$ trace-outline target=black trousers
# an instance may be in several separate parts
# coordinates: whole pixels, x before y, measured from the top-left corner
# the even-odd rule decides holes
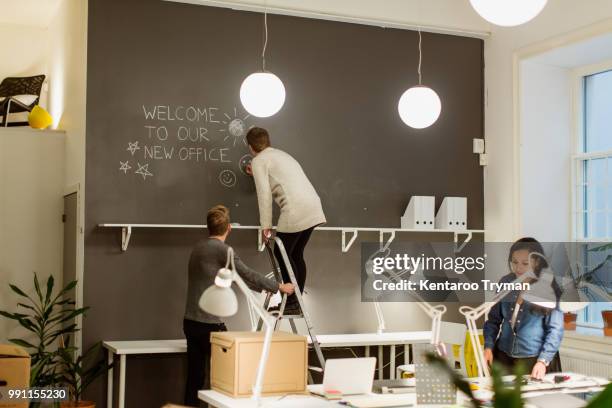
[[[495,347],[493,352],[494,354],[494,362],[496,361],[502,364],[506,368],[508,372],[507,374],[513,374],[514,367],[519,363],[523,363],[523,369],[526,370],[525,374],[530,374],[533,367],[537,361],[537,357],[518,358],[514,358],[508,355],[504,352]],[[560,372],[562,371],[559,353],[557,352],[549,364],[546,370],[546,373]]]
[[[307,272],[306,264],[304,260],[304,250],[309,240],[314,227],[305,230],[293,233],[277,232],[276,236],[280,238],[284,246],[288,256],[297,282],[300,290],[303,294]],[[291,283],[287,270],[277,246],[275,246],[274,251],[275,256],[279,264],[283,278],[285,283]],[[293,304],[297,303],[297,298],[294,293],[286,299],[288,303]]]
[[[184,400],[185,405],[193,407],[198,407],[201,405],[197,395],[199,389],[210,389],[210,367],[211,349],[210,336],[211,332],[227,331],[225,324],[210,324],[184,319],[183,324],[183,329],[187,342],[187,377]]]

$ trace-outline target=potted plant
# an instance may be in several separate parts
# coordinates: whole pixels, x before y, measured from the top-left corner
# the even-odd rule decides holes
[[[612,310],[605,310],[601,312],[602,314],[602,318],[604,322],[604,335],[607,336],[612,336]]]
[[[563,318],[564,316],[564,328],[565,330],[569,330],[571,331],[576,330],[576,326],[577,314],[572,312],[565,312]]]
[[[43,290],[42,290],[37,274],[34,272],[34,283],[35,295],[31,296],[17,286],[10,284],[10,289],[22,299],[17,304],[17,312],[0,311],[0,315],[17,322],[32,335],[26,339],[9,339],[10,342],[25,348],[31,355],[30,387],[47,387],[56,386],[58,381],[57,362],[57,348],[58,340],[62,335],[75,333],[78,329],[76,323],[70,323],[74,318],[85,313],[88,308],[74,308],[75,302],[65,295],[75,287],[77,282],[73,281],[68,284],[55,295],[54,290],[54,278],[50,275]],[[40,405],[33,402],[34,406]]]
[[[79,357],[76,348],[70,345],[70,336],[79,330],[73,319],[87,311],[89,307],[75,308],[75,302],[66,295],[78,282],[73,280],[56,294],[54,292],[54,280],[52,276],[48,277],[44,291],[41,286],[36,272],[34,278],[35,296],[29,296],[25,291],[14,285],[9,285],[12,291],[23,299],[17,303],[18,312],[0,311],[0,315],[16,321],[33,335],[34,340],[29,339],[8,339],[13,343],[29,350],[31,357],[30,387],[51,387],[66,386],[69,390],[70,402],[61,404],[56,402],[52,406],[77,407],[94,407],[94,403],[84,404],[81,400],[82,391],[99,375],[110,367],[105,362],[91,361],[100,349],[100,344],[94,345]],[[29,407],[39,407],[42,403],[32,402]],[[64,344],[64,336],[69,340]]]
[[[59,362],[58,372],[60,384],[67,387],[69,392],[69,401],[60,403],[60,408],[95,408],[95,403],[92,401],[84,401],[81,399],[83,391],[99,376],[107,371],[111,366],[105,360],[101,352],[101,342],[96,343],[80,355],[76,355],[78,350],[74,347],[61,345],[58,350]],[[66,343],[70,344],[69,337]]]

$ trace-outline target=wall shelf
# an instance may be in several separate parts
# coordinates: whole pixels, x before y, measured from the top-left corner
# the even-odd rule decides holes
[[[387,247],[395,239],[396,233],[421,233],[452,234],[455,245],[455,251],[458,252],[462,250],[467,243],[471,241],[473,234],[484,234],[486,230],[462,230],[458,231],[445,229],[411,229],[376,227],[332,227],[324,226],[315,228],[316,231],[336,231],[341,232],[341,249],[343,253],[348,252],[358,236],[359,232],[379,232],[379,243]],[[119,223],[102,223],[97,226],[101,228],[121,228],[122,240],[121,247],[122,251],[127,251],[132,233],[133,229],[146,228],[198,229],[205,229],[207,225],[185,224],[141,224]],[[258,248],[261,252],[264,247],[262,240],[261,226],[249,226],[237,224],[232,224],[232,230],[258,230]],[[461,242],[458,239],[465,235],[465,239]]]

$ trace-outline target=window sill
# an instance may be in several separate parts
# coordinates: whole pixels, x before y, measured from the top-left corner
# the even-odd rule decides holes
[[[612,355],[612,337],[607,337],[603,335],[603,329],[585,328],[578,327],[577,331],[565,331],[562,343],[562,347],[600,353],[608,355]]]

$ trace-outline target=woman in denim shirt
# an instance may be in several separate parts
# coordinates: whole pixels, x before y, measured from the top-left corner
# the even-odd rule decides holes
[[[526,367],[531,368],[531,377],[541,379],[548,372],[556,372],[561,371],[560,361],[558,353],[563,335],[563,313],[558,309],[546,309],[535,305],[523,300],[521,291],[513,291],[505,297],[491,309],[483,329],[485,344],[485,359],[490,364],[495,359],[507,367],[512,367],[521,360]],[[523,238],[512,245],[508,259],[511,272],[502,278],[500,282],[512,282],[532,267],[537,277],[546,265],[546,261],[537,258],[530,261],[529,253],[536,252],[541,254],[544,252],[540,243],[532,238]]]

